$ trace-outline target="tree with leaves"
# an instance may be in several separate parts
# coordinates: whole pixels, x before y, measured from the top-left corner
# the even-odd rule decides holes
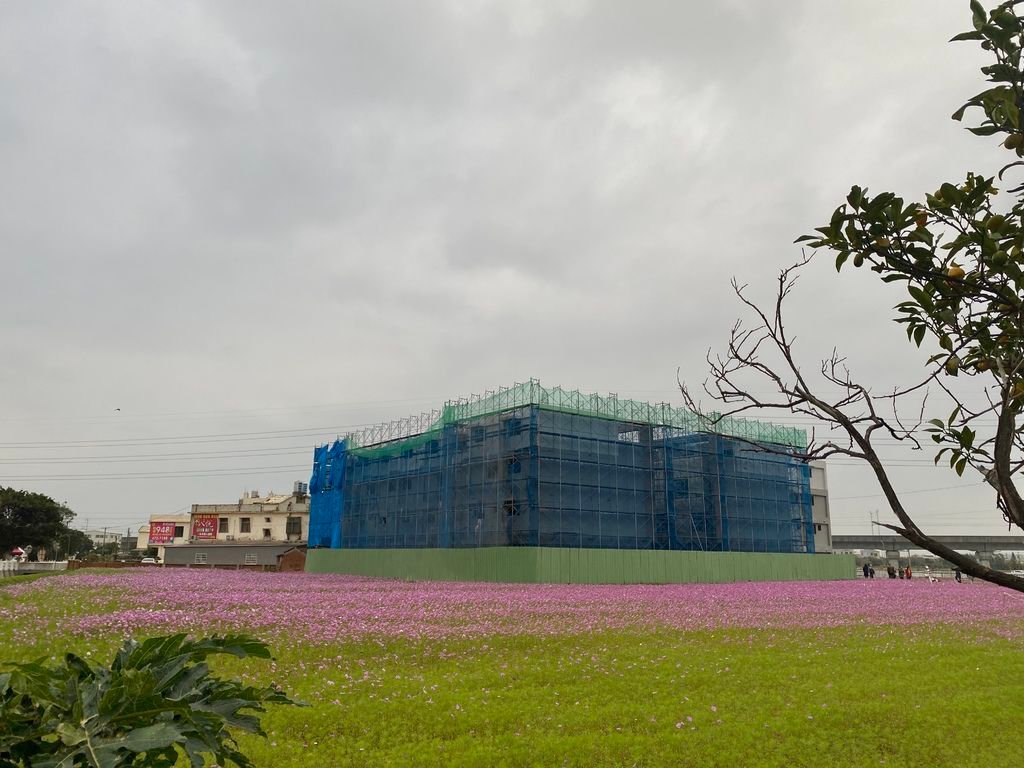
[[[85,532],[72,528],[68,528],[65,532],[60,535],[55,543],[57,548],[56,551],[60,559],[69,559],[72,557],[76,557],[80,558],[94,550],[94,545],[91,539]]]
[[[8,488],[0,487],[0,553],[6,553],[16,546],[26,548],[29,544],[35,551],[42,547],[52,552],[55,544],[69,532],[68,523],[75,517],[73,512],[46,495]]]
[[[1024,184],[1001,192],[997,186],[1024,167],[1024,22],[1017,8],[1024,0],[1009,0],[988,13],[976,0],[971,2],[973,28],[950,41],[975,41],[992,59],[982,70],[988,86],[952,113],[955,121],[980,113],[970,132],[989,141],[996,139],[1010,156],[997,170],[968,172],[962,181],[946,181],[922,200],[908,201],[889,191],[874,195],[856,185],[824,226],[796,240],[814,249],[780,274],[773,306],[764,309],[748,298],[745,287],[733,282],[735,293],[756,318],[755,326],[734,325],[725,353],[707,356],[712,371],[703,389],[726,407],[724,412],[705,414],[712,427],[724,417],[747,411],[778,409],[813,416],[844,437],[812,442],[796,455],[809,461],[839,454],[867,461],[898,523],[881,525],[979,578],[1024,592],[1024,578],[996,571],[937,542],[915,522],[893,485],[877,450],[877,438],[894,439],[921,450],[921,438],[934,442],[936,463],[944,459],[955,473],[976,470],[995,493],[994,509],[1011,528],[1024,529],[1024,499],[1017,484],[1024,458]],[[783,306],[805,264],[825,252],[834,258],[837,271],[849,266],[871,269],[882,282],[905,285],[906,297],[894,307],[910,343],[934,350],[920,379],[880,396],[854,378],[838,351],[820,364],[820,381],[803,371],[797,360],[791,335],[783,322]],[[945,393],[950,410],[926,421],[928,391]],[[769,381],[778,396],[762,398],[750,383]],[[680,385],[689,408],[702,413],[700,404],[685,385]],[[821,391],[837,387],[841,395],[827,398]],[[909,402],[913,417],[906,419]]]

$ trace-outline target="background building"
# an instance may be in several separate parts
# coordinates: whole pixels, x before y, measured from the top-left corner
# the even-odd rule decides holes
[[[306,540],[309,518],[309,504],[308,485],[303,482],[296,482],[292,493],[288,495],[274,495],[260,496],[259,491],[252,491],[232,504],[192,504],[190,516],[190,541],[287,542],[298,542]]]
[[[119,549],[124,535],[123,531],[119,531],[112,528],[105,528],[101,529],[89,529],[82,532],[92,541],[95,548],[106,547],[110,545],[114,545],[113,549]]]
[[[828,496],[827,475],[824,461],[810,462],[810,488],[812,504],[812,515],[814,530],[814,551],[818,553],[829,553],[833,552]]]
[[[274,542],[252,541],[243,543],[222,541],[210,541],[201,543],[190,543],[166,548],[163,562],[166,566],[255,568],[263,570],[278,569],[281,556],[294,550],[303,551],[302,549],[286,542]]]
[[[717,552],[809,553],[830,550],[827,495],[824,464],[811,467],[783,453],[788,448],[806,446],[803,430],[732,418],[714,426],[723,435],[711,434],[695,414],[664,404],[652,404],[540,386],[535,380],[479,397],[450,402],[434,413],[372,428],[316,450],[310,488],[312,496],[311,546],[350,549],[529,547],[630,550],[675,550]],[[770,446],[783,454],[758,450],[757,445]]]
[[[168,546],[173,546],[187,543],[190,536],[190,528],[191,516],[187,514],[173,514],[169,515],[151,515],[148,525],[140,525],[137,548],[141,550],[146,550],[152,547],[157,548],[157,557],[162,559],[164,555],[164,549]]]
[[[308,485],[303,482],[295,482],[292,494],[270,494],[262,497],[258,491],[247,492],[236,503],[222,504],[193,504],[189,514],[151,515],[148,525],[140,527],[138,548],[144,550],[151,547],[158,548],[158,557],[168,563],[172,562],[170,551],[191,544],[213,543],[247,545],[251,543],[272,544],[287,544],[282,551],[292,546],[305,543],[309,524],[309,504]],[[237,557],[244,561],[244,553]]]

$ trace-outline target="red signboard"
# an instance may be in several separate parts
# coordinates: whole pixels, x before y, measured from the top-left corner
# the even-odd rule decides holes
[[[150,522],[149,544],[165,544],[173,542],[175,530],[175,522]]]
[[[196,539],[216,539],[218,524],[218,517],[215,515],[194,515],[191,519],[191,536]]]

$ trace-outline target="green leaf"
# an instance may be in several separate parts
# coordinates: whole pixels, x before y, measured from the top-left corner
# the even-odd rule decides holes
[[[127,768],[130,764],[169,768],[177,763],[179,749],[185,750],[193,767],[210,763],[252,765],[236,748],[232,728],[262,734],[258,717],[269,703],[295,704],[276,687],[256,688],[213,676],[204,659],[215,654],[267,658],[271,655],[265,643],[240,633],[193,640],[179,634],[137,641],[126,640],[108,668],[67,653],[61,663],[50,666],[38,662],[16,665],[0,674],[0,766],[7,766],[6,756],[20,757],[16,765],[32,765],[41,768],[70,768],[75,765],[96,768]],[[13,697],[19,702],[14,710],[7,704]]]
[[[980,31],[985,25],[987,23],[988,17],[981,3],[977,0],[970,0],[970,6],[972,13],[972,19],[975,30]]]
[[[955,470],[958,476],[962,476],[966,466],[967,462],[966,456],[957,461],[955,466]]]
[[[185,737],[175,725],[166,722],[134,729],[122,737],[111,739],[107,739],[97,743],[101,746],[115,747],[137,753],[161,749],[186,741]]]
[[[838,254],[836,259],[835,266],[838,273],[844,264],[850,256],[850,251],[843,251]]]
[[[917,327],[914,333],[914,341],[916,346],[920,347],[923,340],[928,329],[922,325]]]
[[[960,33],[951,38],[948,42],[964,41],[971,40],[980,40],[985,39],[979,30]]]
[[[908,285],[908,292],[926,312],[931,313],[934,309],[934,303],[931,297],[926,291],[919,287],[914,285]]]

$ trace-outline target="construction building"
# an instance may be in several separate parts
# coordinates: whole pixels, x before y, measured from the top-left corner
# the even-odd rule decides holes
[[[803,430],[743,419],[726,419],[712,425],[684,409],[542,386],[532,380],[477,397],[452,401],[433,413],[373,427],[316,449],[311,480],[310,546],[341,551],[457,550],[494,548],[539,549],[582,551],[810,554],[831,551],[824,464],[812,468],[789,453],[807,445]],[[357,561],[375,562],[376,576],[386,556],[329,555],[318,549],[306,563],[311,570],[347,570]],[[397,576],[412,555],[393,556]],[[808,575],[820,571],[824,560],[801,566]],[[778,574],[786,577],[795,560],[776,560],[787,565]],[[654,562],[631,554],[620,562]],[[449,562],[453,558],[431,553],[432,562]]]

